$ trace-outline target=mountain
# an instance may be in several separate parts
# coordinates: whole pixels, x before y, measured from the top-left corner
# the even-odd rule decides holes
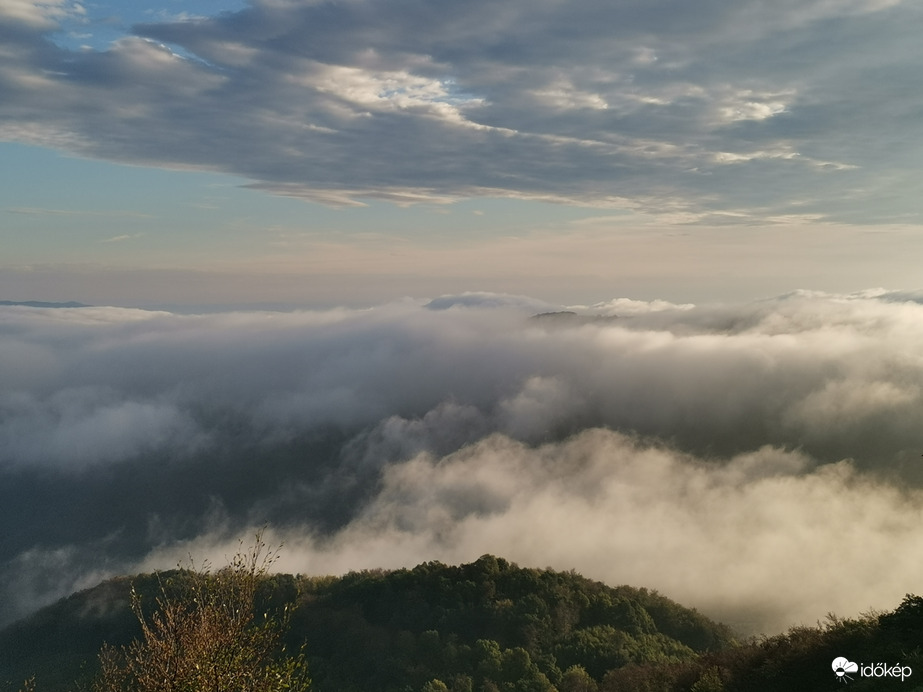
[[[0,306],[19,306],[43,308],[73,308],[92,307],[89,305],[73,301],[67,302],[53,302],[31,301],[12,301],[0,300]]]

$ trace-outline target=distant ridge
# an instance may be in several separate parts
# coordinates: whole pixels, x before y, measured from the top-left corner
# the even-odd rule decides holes
[[[611,322],[619,319],[618,315],[581,315],[573,311],[555,311],[535,314],[530,317],[531,320],[540,321],[547,325],[567,325],[592,323]]]
[[[75,308],[92,307],[92,306],[74,301],[64,302],[23,301],[12,301],[0,300],[0,306],[21,306],[41,308]]]

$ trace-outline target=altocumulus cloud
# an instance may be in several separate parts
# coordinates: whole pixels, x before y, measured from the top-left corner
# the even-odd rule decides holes
[[[916,169],[921,151],[917,80],[923,12],[917,3],[898,0],[723,1],[692,6],[680,0],[648,2],[468,2],[456,5],[420,0],[305,2],[253,0],[241,11],[133,27],[133,32],[102,50],[72,51],[53,43],[54,30],[81,17],[79,4],[0,2],[0,29],[6,49],[0,57],[0,137],[50,146],[117,161],[224,171],[247,177],[259,189],[338,205],[369,199],[449,201],[479,194],[620,207],[702,221],[823,218],[856,221],[919,221]]]
[[[474,558],[489,550],[525,563],[578,569],[598,579],[654,587],[751,630],[769,630],[839,612],[890,606],[923,577],[914,558],[923,540],[921,454],[923,295],[871,290],[846,296],[799,292],[751,304],[703,307],[621,299],[556,315],[533,317],[537,302],[525,298],[472,294],[351,311],[185,315],[113,308],[50,309],[0,306],[0,481],[2,621],[108,573],[172,565],[189,551],[221,561],[239,535],[268,522],[286,545],[286,570],[316,572]]]

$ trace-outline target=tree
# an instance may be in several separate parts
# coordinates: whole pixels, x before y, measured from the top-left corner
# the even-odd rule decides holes
[[[718,668],[713,666],[704,672],[697,681],[691,688],[691,692],[723,692],[725,688],[724,683]]]
[[[211,574],[207,564],[200,569],[182,570],[174,581],[161,584],[152,612],[146,612],[141,596],[132,589],[132,609],[141,626],[142,636],[125,647],[104,646],[99,655],[101,671],[93,686],[93,692],[302,692],[310,689],[311,684],[303,651],[288,657],[281,640],[290,623],[288,606],[278,616],[266,613],[257,618],[255,604],[258,588],[266,579],[268,570],[277,557],[277,551],[268,550],[259,531],[253,546],[245,552],[242,548],[227,567]]]
[[[598,686],[596,682],[586,671],[582,666],[574,665],[567,669],[563,675],[559,688],[561,692],[597,692]]]

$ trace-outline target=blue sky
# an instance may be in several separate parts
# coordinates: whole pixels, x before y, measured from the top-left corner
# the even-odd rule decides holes
[[[559,303],[590,303],[619,296],[706,301],[759,297],[801,287],[844,292],[878,285],[910,289],[918,284],[921,134],[919,74],[923,12],[918,4],[896,0],[766,2],[475,2],[448,4],[430,0],[89,3],[0,0],[0,247],[0,291],[5,299],[71,299],[113,304],[369,304],[385,299],[478,290],[528,294]]]

